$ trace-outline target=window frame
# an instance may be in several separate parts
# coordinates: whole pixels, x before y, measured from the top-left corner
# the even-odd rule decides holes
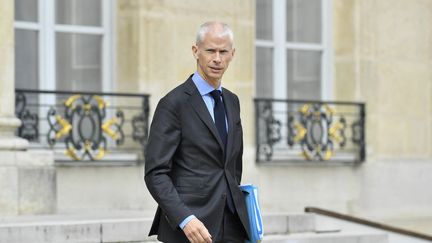
[[[42,90],[56,90],[56,33],[87,34],[99,35],[102,39],[101,73],[101,80],[102,92],[111,92],[114,88],[113,76],[114,64],[114,40],[113,36],[114,22],[115,17],[114,12],[115,0],[101,0],[102,7],[101,16],[101,27],[76,25],[68,25],[56,24],[55,9],[55,0],[38,0],[38,18],[37,22],[14,20],[14,26],[15,30],[32,30],[38,32],[38,88]]]
[[[287,50],[312,51],[321,51],[321,68],[320,72],[321,88],[321,100],[329,100],[333,98],[333,84],[332,80],[333,74],[332,57],[332,28],[332,0],[321,0],[321,43],[290,42],[286,40],[286,34],[287,26],[286,18],[287,14],[286,9],[286,0],[272,0],[272,14],[273,40],[266,40],[255,38],[255,48],[272,48],[273,52],[273,98],[277,98],[284,99],[289,98],[287,92],[288,88],[287,75]],[[257,91],[256,95],[259,95]]]

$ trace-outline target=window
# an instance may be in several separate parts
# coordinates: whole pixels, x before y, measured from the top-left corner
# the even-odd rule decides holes
[[[331,97],[330,66],[329,56],[330,50],[330,0],[256,0],[256,84],[258,97],[300,99],[327,99]]]
[[[17,88],[83,91],[111,91],[112,81],[110,70],[112,70],[112,44],[111,26],[112,16],[111,12],[112,0],[15,0],[15,80]]]

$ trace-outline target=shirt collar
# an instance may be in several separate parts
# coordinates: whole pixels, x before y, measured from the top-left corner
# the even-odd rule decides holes
[[[198,90],[201,95],[201,96],[209,94],[210,92],[214,90],[214,87],[212,86],[200,76],[200,75],[197,71],[193,74],[192,79]],[[216,89],[222,92],[222,88],[221,85]]]

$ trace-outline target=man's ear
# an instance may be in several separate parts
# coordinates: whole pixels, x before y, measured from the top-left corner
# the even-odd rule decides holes
[[[195,59],[198,60],[198,56],[197,51],[198,53],[198,48],[196,44],[192,46],[192,52]]]
[[[234,57],[235,51],[237,49],[233,48],[232,53],[232,57]]]

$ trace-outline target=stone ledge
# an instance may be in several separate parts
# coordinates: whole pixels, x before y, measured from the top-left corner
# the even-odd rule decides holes
[[[264,231],[267,234],[282,234],[295,233],[314,232],[317,230],[316,225],[315,215],[307,213],[305,214],[271,214],[263,215]],[[341,228],[333,227],[331,231],[340,231]]]
[[[10,117],[0,116],[0,150],[10,151],[25,150],[29,147],[29,143],[28,140],[18,137],[14,136],[15,131],[21,124],[21,120],[15,117]]]
[[[48,151],[0,151],[0,215],[36,214],[45,213],[54,213],[56,205],[56,170],[55,170],[52,152]]]
[[[17,128],[22,124],[21,120],[14,116],[10,117],[0,116],[0,131],[8,130],[7,131],[13,130]]]
[[[56,215],[52,216],[47,216],[11,217],[0,220],[0,242],[17,243],[24,243],[28,242],[35,243],[49,243],[78,242],[82,243],[119,242],[156,242],[155,237],[148,237],[147,233],[151,225],[152,219],[140,217],[128,218],[112,218],[92,219],[87,216],[82,216],[72,215],[68,216],[64,215]]]
[[[262,243],[346,243],[350,242],[361,243],[388,243],[388,237],[386,234],[374,233],[361,233],[347,232],[345,233],[324,233],[320,234],[312,233],[300,233],[285,235],[268,235],[263,238]]]
[[[28,148],[29,144],[30,143],[26,140],[22,138],[11,136],[1,136],[0,139],[0,151],[20,151],[25,150]]]
[[[12,166],[23,167],[44,167],[48,166],[49,167],[54,166],[54,155],[52,151],[48,150],[39,150],[17,151],[4,151],[0,150],[0,155],[2,159],[0,163],[0,167]]]
[[[155,237],[148,237],[147,235],[152,223],[152,217],[149,212],[137,211],[126,211],[124,212],[105,212],[82,214],[78,215],[70,214],[30,216],[8,217],[0,218],[0,242],[17,243],[64,243],[69,242],[78,243],[96,243],[104,242],[108,243],[121,242],[131,242],[154,243],[158,242]],[[377,233],[356,231],[320,233],[313,232],[293,233],[294,230],[305,231],[310,230],[315,224],[315,217],[311,214],[301,214],[285,215],[264,215],[265,223],[265,235],[263,243],[345,243],[349,242],[364,243],[388,243],[388,236],[384,233]],[[295,222],[297,222],[297,226],[291,227]]]
[[[49,243],[78,242],[84,242],[88,243],[99,242],[157,242],[155,237],[148,237],[147,235],[152,223],[152,213],[148,212],[137,211],[131,212],[105,212],[76,215],[69,214],[11,217],[0,219],[0,242],[6,242],[10,243],[21,242],[30,242],[34,243],[45,242]],[[315,218],[313,214],[304,214],[280,215],[274,214],[272,215],[263,215],[264,225],[264,230],[266,235],[266,239],[278,239],[278,237],[298,237],[303,236],[312,237],[318,235],[323,237],[331,234],[314,234]],[[299,235],[299,232],[310,232],[310,234],[304,233]]]

